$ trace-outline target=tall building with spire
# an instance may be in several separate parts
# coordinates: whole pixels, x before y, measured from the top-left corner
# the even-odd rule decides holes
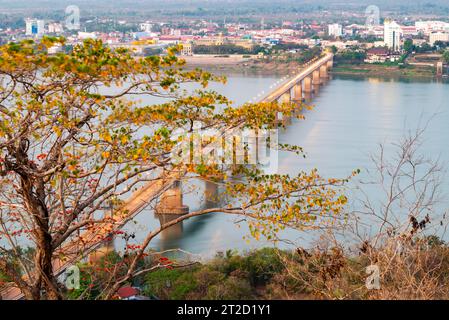
[[[399,51],[401,47],[401,44],[402,30],[399,24],[398,25],[395,21],[389,20],[385,20],[384,25],[384,42],[388,48],[394,51]]]

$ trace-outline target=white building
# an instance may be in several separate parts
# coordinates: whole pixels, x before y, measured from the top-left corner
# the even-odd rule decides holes
[[[62,24],[58,23],[51,23],[49,24],[48,25],[48,33],[54,33],[58,34],[63,33],[63,28]]]
[[[421,32],[427,35],[428,35],[433,32],[441,31],[445,32],[443,31],[449,32],[449,23],[444,22],[440,21],[417,21],[416,23],[415,21],[415,26],[418,32]]]
[[[153,25],[151,23],[145,22],[146,23],[141,23],[140,25],[140,29],[141,31],[151,33]]]
[[[429,42],[432,46],[438,41],[445,42],[449,42],[449,33],[441,32],[434,32],[429,35]]]
[[[96,39],[97,37],[96,33],[94,32],[78,32],[78,38],[79,40],[92,39]]]
[[[26,26],[26,35],[31,36],[36,36],[43,35],[45,32],[45,21],[43,20],[31,19],[27,19],[25,20]]]
[[[394,51],[399,51],[401,46],[402,29],[401,28],[395,21],[386,20],[384,24],[384,42],[388,48]]]
[[[332,24],[328,25],[328,32],[329,36],[339,37],[343,35],[343,29],[342,25],[335,23],[337,24]]]
[[[184,42],[186,43],[182,43],[182,47],[181,54],[183,56],[191,56],[193,55],[192,44],[191,42]]]

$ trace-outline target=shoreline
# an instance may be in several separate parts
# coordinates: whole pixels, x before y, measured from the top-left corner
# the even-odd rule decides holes
[[[256,59],[242,58],[242,56],[234,57],[208,57],[206,60],[201,57],[190,58],[186,59],[186,68],[191,69],[200,68],[213,73],[250,73],[256,75],[271,75],[276,74],[284,76],[289,74],[295,69],[299,68],[299,64],[295,63],[269,62],[263,61]],[[408,66],[402,68],[398,66],[390,66],[371,64],[338,64],[338,62],[330,72],[331,75],[335,75],[371,76],[382,78],[392,78],[415,79],[431,80],[437,78],[432,67]]]
[[[339,65],[337,64],[330,72],[331,74],[338,75],[370,76],[373,76],[381,78],[393,78],[416,79],[423,79],[425,80],[436,79],[436,76],[434,72],[433,68],[427,67],[423,67],[407,66],[403,68],[396,66],[390,66],[370,64],[353,65],[343,64]]]

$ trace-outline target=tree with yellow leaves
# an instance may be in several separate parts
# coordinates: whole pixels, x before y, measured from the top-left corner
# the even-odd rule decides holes
[[[28,299],[63,299],[63,292],[57,278],[60,270],[80,259],[107,237],[114,236],[131,212],[124,205],[131,189],[141,188],[145,183],[166,182],[167,177],[219,179],[225,187],[225,193],[233,199],[231,204],[188,213],[151,231],[141,245],[135,246],[126,274],[112,282],[103,296],[109,299],[121,284],[133,278],[138,272],[138,262],[144,255],[151,240],[163,230],[190,217],[221,212],[240,215],[249,221],[251,232],[257,239],[261,234],[268,238],[284,227],[304,228],[313,226],[319,217],[331,217],[339,214],[347,199],[338,192],[345,180],[322,178],[316,170],[292,176],[275,174],[266,175],[254,165],[232,165],[232,174],[239,174],[239,180],[230,179],[229,168],[211,163],[193,164],[174,160],[173,155],[177,143],[172,134],[177,130],[193,131],[193,122],[200,122],[204,128],[224,130],[241,126],[256,129],[275,128],[277,114],[293,115],[294,105],[272,103],[248,103],[235,109],[226,97],[207,89],[208,82],[225,80],[200,70],[185,70],[184,61],[176,56],[177,48],[169,49],[167,55],[137,58],[127,49],[112,50],[96,40],[87,40],[68,53],[48,54],[48,47],[65,44],[63,38],[43,38],[40,42],[26,41],[0,46],[0,274],[7,279],[5,286],[17,288]],[[166,99],[164,103],[148,105],[139,102],[139,97],[152,96]],[[183,89],[184,83],[196,83],[202,88],[192,93]],[[119,208],[110,214],[103,214],[103,208],[109,205]],[[292,146],[278,146],[286,150],[300,153],[300,148]]]

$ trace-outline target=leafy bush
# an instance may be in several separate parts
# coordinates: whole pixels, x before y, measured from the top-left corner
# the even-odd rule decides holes
[[[250,299],[254,297],[253,291],[251,285],[246,279],[242,279],[237,277],[232,276],[227,278],[223,281],[218,282],[208,288],[206,296],[204,297],[205,299],[222,300],[229,300]]]
[[[9,277],[5,274],[0,271],[0,284],[3,283],[9,282],[11,281]]]
[[[253,252],[246,257],[244,266],[244,270],[248,272],[249,274],[251,284],[255,285],[267,283],[275,274],[281,272],[284,268],[279,256],[280,252],[276,249],[269,248],[265,248]]]
[[[242,299],[254,297],[253,287],[266,284],[275,274],[282,271],[282,264],[280,260],[276,249],[267,248],[254,251],[242,256],[230,251],[226,253],[225,257],[217,258],[209,264],[183,269],[161,269],[150,273],[146,276],[144,293],[148,295],[154,295],[161,299]]]
[[[423,295],[432,298],[447,298],[445,291],[449,282],[449,249],[443,241],[436,237],[428,236],[411,243],[408,251],[392,260],[390,256],[392,252],[386,247],[364,252],[351,257],[338,247],[327,250],[312,250],[282,251],[271,248],[265,248],[243,254],[230,250],[206,264],[174,269],[165,268],[150,272],[144,276],[143,295],[154,296],[160,299],[182,299],[193,300],[210,299],[227,300],[250,299],[374,299],[387,297],[391,299],[421,297],[403,286],[408,283],[415,284],[425,291]],[[101,291],[100,280],[104,275],[91,266],[81,265],[81,289],[68,292],[68,298],[94,299]],[[381,270],[385,270],[381,280],[382,286],[381,290],[368,290],[365,286],[366,276],[366,267],[372,264],[374,255]],[[427,277],[431,280],[422,285],[422,280]],[[405,270],[417,271],[412,273],[404,273]],[[393,262],[395,267],[387,267]],[[111,256],[112,261],[117,257]]]
[[[150,273],[146,276],[145,283],[144,294],[149,295],[153,295],[161,299],[186,299],[188,294],[196,290],[198,285],[194,275],[196,268],[187,268],[185,269],[160,269]]]

